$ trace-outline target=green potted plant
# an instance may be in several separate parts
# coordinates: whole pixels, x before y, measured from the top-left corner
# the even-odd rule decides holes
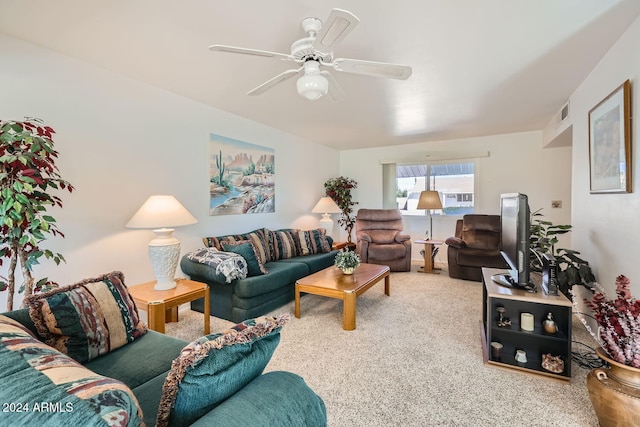
[[[357,187],[357,182],[352,179],[341,176],[340,177],[327,180],[324,184],[326,195],[332,199],[338,206],[343,213],[337,222],[347,231],[347,243],[350,245],[352,241],[351,233],[355,224],[355,216],[353,215],[353,206],[359,203],[352,200],[351,190]]]
[[[341,270],[345,274],[353,274],[354,270],[360,265],[360,259],[356,252],[352,251],[343,251],[336,254],[335,261],[335,266]]]
[[[40,248],[40,244],[45,241],[48,235],[65,237],[57,228],[56,219],[47,213],[47,208],[53,206],[62,207],[62,200],[50,191],[55,190],[73,191],[73,186],[61,178],[55,162],[58,156],[52,137],[55,131],[36,119],[26,117],[25,121],[0,120],[0,266],[5,258],[9,260],[8,277],[0,277],[0,291],[8,290],[7,311],[13,310],[13,302],[15,291],[15,270],[20,263],[23,281],[18,291],[28,296],[35,292],[44,291],[57,285],[45,278],[34,283],[32,269],[42,258],[51,259],[57,264],[64,260],[63,256],[48,249]]]
[[[596,281],[588,262],[579,257],[580,252],[574,250],[562,248],[554,248],[558,241],[558,236],[570,232],[573,226],[569,225],[555,225],[548,221],[542,219],[542,208],[531,213],[530,228],[530,249],[533,256],[530,257],[530,265],[532,271],[542,272],[542,258],[544,254],[549,254],[555,257],[558,267],[558,272],[557,277],[560,291],[571,299],[571,290],[572,286],[577,284],[585,287],[591,290],[591,284]]]

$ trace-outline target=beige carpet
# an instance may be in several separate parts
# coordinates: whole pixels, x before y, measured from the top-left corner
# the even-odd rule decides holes
[[[342,330],[342,303],[337,300],[306,294],[301,298],[301,319],[294,318],[293,302],[273,313],[291,313],[291,320],[283,329],[281,342],[266,370],[286,370],[299,374],[326,402],[329,426],[509,426],[598,426],[597,420],[591,406],[585,384],[586,371],[573,362],[571,382],[566,382],[483,365],[479,324],[482,314],[482,287],[480,283],[451,279],[446,276],[414,273],[391,273],[391,297],[384,295],[382,282],[357,299],[357,330],[347,331]],[[178,324],[167,324],[167,334],[191,341],[202,334],[202,314],[186,310]],[[593,342],[580,323],[574,320],[573,339],[594,346]],[[232,323],[212,317],[212,333],[228,327]]]

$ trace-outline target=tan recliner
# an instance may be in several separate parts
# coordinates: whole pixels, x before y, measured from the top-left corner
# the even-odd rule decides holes
[[[409,235],[403,233],[402,217],[398,209],[360,209],[356,216],[356,235],[357,251],[362,262],[389,266],[391,271],[411,271],[411,244]]]
[[[463,216],[463,220],[458,220],[456,224],[455,237],[449,237],[445,242],[448,246],[448,268],[450,277],[476,281],[482,281],[481,267],[508,268],[500,252],[501,246],[501,224],[499,215],[468,214]]]

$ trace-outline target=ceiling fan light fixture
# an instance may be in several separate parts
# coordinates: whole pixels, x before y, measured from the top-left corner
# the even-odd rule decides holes
[[[297,90],[300,95],[311,101],[316,100],[327,94],[328,88],[328,81],[323,75],[306,75],[301,77],[297,81]]]
[[[297,90],[300,95],[311,101],[316,100],[327,94],[329,86],[329,82],[324,76],[320,74],[319,67],[320,64],[316,61],[308,61],[304,64],[305,74],[297,80]]]

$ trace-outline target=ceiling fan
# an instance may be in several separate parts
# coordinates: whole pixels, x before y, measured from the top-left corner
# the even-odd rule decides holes
[[[283,72],[248,92],[248,95],[259,95],[274,86],[297,75],[303,74],[297,81],[297,90],[300,95],[310,100],[316,100],[328,93],[335,100],[342,98],[344,92],[333,76],[321,67],[330,67],[337,71],[365,75],[406,80],[411,74],[413,70],[409,66],[345,58],[334,58],[332,47],[341,40],[358,25],[359,19],[350,12],[339,9],[332,9],[325,26],[319,18],[312,17],[304,19],[301,24],[303,29],[308,36],[292,43],[290,54],[216,44],[209,46],[209,50],[224,52],[259,56],[294,62],[300,65],[298,68],[290,69]]]

